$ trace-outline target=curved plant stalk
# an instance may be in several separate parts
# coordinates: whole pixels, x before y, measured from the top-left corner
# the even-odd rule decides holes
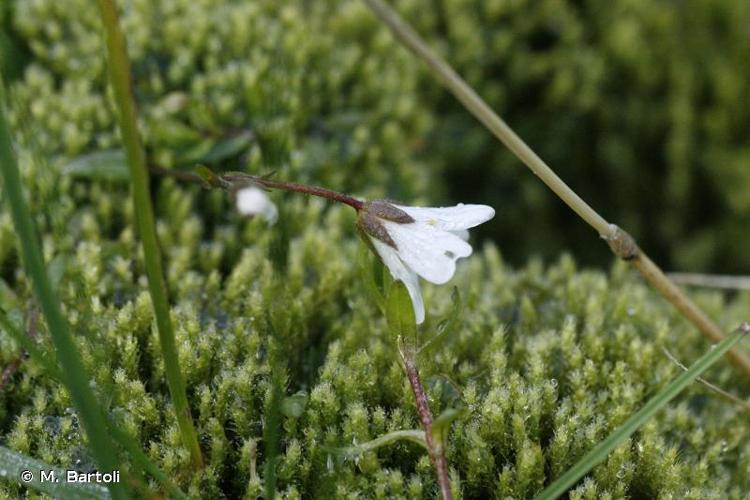
[[[401,440],[416,443],[426,450],[428,450],[424,430],[412,429],[414,430],[400,430],[387,433],[369,441],[342,448],[330,448],[329,451],[345,458],[355,458],[366,453],[376,450],[378,448],[397,442]]]
[[[712,342],[717,342],[724,338],[720,328],[655,265],[639,248],[631,236],[614,224],[609,223],[572,190],[484,101],[455,71],[448,63],[434,53],[412,28],[392,9],[381,0],[363,0],[367,5],[392,32],[396,39],[406,47],[427,65],[432,75],[442,82],[471,113],[508,148],[564,202],[598,233],[602,239],[606,240],[615,255],[630,262],[650,283]],[[735,350],[729,350],[727,355],[734,366],[750,375],[750,358]]]
[[[701,374],[710,367],[735,344],[741,340],[750,330],[750,325],[744,323],[732,334],[728,336],[720,343],[713,346],[687,370],[682,373],[666,387],[647,402],[643,408],[629,418],[619,427],[542,492],[536,500],[549,500],[557,498],[562,495],[594,467],[605,460],[609,453],[627,439],[647,421],[697,378]]]
[[[120,464],[108,431],[104,414],[89,384],[90,379],[86,371],[53,288],[49,280],[38,240],[36,228],[23,195],[23,189],[15,156],[13,152],[10,132],[5,109],[5,88],[0,75],[0,169],[5,196],[9,204],[12,218],[20,244],[20,254],[34,292],[45,318],[55,349],[58,360],[62,368],[62,379],[76,408],[90,444],[90,448],[99,467],[103,472],[107,472],[120,469]],[[109,487],[113,498],[126,498],[125,485],[110,482]]]
[[[436,436],[432,414],[429,406],[429,402],[420,378],[417,363],[417,356],[418,334],[413,305],[406,287],[402,281],[395,281],[391,284],[385,303],[385,311],[387,322],[391,337],[396,341],[401,362],[413,392],[420,422],[424,430],[424,440],[431,461],[435,469],[439,489],[442,500],[452,500],[452,493],[444,442],[442,431]]]
[[[136,110],[130,81],[131,75],[124,36],[119,24],[117,11],[114,0],[98,0],[107,45],[109,74],[118,110],[119,125],[128,161],[138,231],[142,242],[146,271],[165,367],[166,376],[183,444],[189,452],[194,466],[198,468],[202,467],[202,458],[195,429],[192,422],[186,394],[185,383],[180,370],[175,338],[170,317],[170,312],[155,225],[149,185],[149,179],[144,152],[137,127]]]

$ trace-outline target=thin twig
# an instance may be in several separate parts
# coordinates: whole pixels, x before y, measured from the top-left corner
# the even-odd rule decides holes
[[[744,408],[745,410],[750,411],[750,402],[744,400],[735,395],[730,393],[711,383],[701,377],[697,377],[695,380],[709,389],[722,396],[734,403]],[[686,372],[688,368],[672,355],[666,347],[662,347],[663,351],[670,360]]]
[[[402,353],[402,357],[407,375],[415,397],[417,408],[422,426],[424,430],[428,451],[432,462],[435,468],[441,493],[443,500],[452,500],[452,494],[448,472],[447,462],[444,447],[439,445],[434,441],[432,433],[432,426],[433,422],[427,398],[419,376],[414,353],[410,351],[409,353]]]
[[[677,284],[691,286],[735,290],[750,290],[750,276],[713,275],[709,274],[693,273],[668,273],[667,277]]]
[[[724,338],[720,328],[654,264],[639,248],[631,236],[614,224],[609,223],[574,192],[486,103],[453,69],[449,64],[434,53],[413,29],[392,9],[380,0],[363,0],[367,5],[390,29],[397,40],[410,50],[427,65],[432,75],[439,79],[472,114],[505,145],[566,204],[599,233],[618,257],[628,261],[688,319],[713,343]],[[733,365],[750,375],[750,359],[733,349],[726,353]]]

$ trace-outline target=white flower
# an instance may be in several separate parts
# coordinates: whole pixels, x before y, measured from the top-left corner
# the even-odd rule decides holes
[[[412,300],[417,324],[421,324],[425,318],[425,310],[417,275],[434,284],[443,284],[450,280],[455,272],[457,259],[471,255],[473,249],[467,242],[469,229],[491,219],[495,213],[494,208],[484,205],[469,205],[459,204],[453,207],[433,208],[400,206],[384,201],[373,201],[365,204],[359,215],[359,226],[366,235],[382,261],[386,265],[394,279],[404,282]]]
[[[243,215],[259,215],[265,219],[269,224],[275,223],[278,217],[278,210],[276,206],[270,199],[263,190],[255,186],[247,186],[238,190],[235,194],[235,199],[238,212]]]

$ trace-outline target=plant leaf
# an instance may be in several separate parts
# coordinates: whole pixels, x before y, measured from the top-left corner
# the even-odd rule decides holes
[[[418,444],[427,449],[425,435],[422,430],[401,430],[388,433],[370,441],[353,445],[353,446],[337,448],[327,448],[327,450],[345,458],[352,458],[374,450],[382,446],[390,444],[400,440],[405,440]]]
[[[255,135],[249,130],[244,130],[239,133],[230,137],[218,141],[213,146],[206,154],[202,161],[208,163],[216,163],[236,156],[243,152],[253,142]]]
[[[60,468],[42,462],[4,447],[0,446],[0,477],[37,491],[49,494],[52,498],[73,499],[108,499],[112,497],[106,487],[95,483],[75,483],[66,481],[66,471]],[[56,480],[46,481],[40,481],[41,471],[53,473]],[[21,479],[23,474],[30,473],[31,480]]]
[[[386,316],[389,329],[392,336],[395,340],[399,338],[411,341],[416,339],[417,328],[414,310],[411,299],[403,282],[399,280],[394,282],[390,287],[386,303]]]
[[[371,298],[384,313],[385,307],[385,301],[382,283],[382,270],[379,268],[383,265],[373,254],[367,241],[363,240],[364,244],[360,246],[358,263],[360,274],[366,289]]]
[[[81,156],[66,164],[62,169],[63,174],[78,178],[84,178],[96,180],[119,181],[126,181],[130,178],[125,153],[122,149],[101,151]]]
[[[436,445],[442,447],[444,446],[445,438],[452,422],[464,414],[466,410],[453,408],[446,408],[433,422],[431,432],[433,441]]]
[[[603,462],[611,451],[627,439],[670,401],[717,361],[748,332],[748,328],[740,328],[719,343],[715,345],[686,371],[681,374],[666,387],[647,402],[642,409],[633,415],[618,428],[589,452],[555,481],[538,496],[536,500],[545,500],[558,498],[599,463]]]
[[[222,138],[208,138],[196,143],[179,156],[177,163],[181,165],[188,165],[199,163],[215,164],[236,156],[245,151],[255,138],[254,133],[248,130],[244,130],[237,134]]]

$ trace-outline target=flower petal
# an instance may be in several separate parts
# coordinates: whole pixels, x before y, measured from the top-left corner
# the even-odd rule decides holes
[[[472,204],[461,204],[451,207],[413,207],[394,205],[405,212],[418,222],[423,222],[436,228],[451,231],[472,228],[493,218],[495,214],[495,210],[491,207],[486,205]]]
[[[425,310],[417,275],[411,270],[407,268],[401,260],[396,250],[390,246],[374,238],[370,237],[371,242],[384,264],[389,270],[394,279],[402,281],[405,285],[411,298],[415,314],[416,323],[419,324],[423,323],[425,318]]]
[[[454,230],[448,231],[456,235],[465,241],[468,241],[469,237],[469,231],[466,229],[460,229],[458,230]]]
[[[428,281],[437,284],[442,284],[451,279],[455,272],[457,258],[468,257],[472,252],[472,247],[459,236],[451,232],[438,229],[423,222],[404,224],[388,221],[382,221],[385,227],[395,244],[398,255],[409,268]]]
[[[250,186],[239,189],[236,193],[235,197],[238,212],[243,215],[260,215],[270,224],[275,223],[278,217],[278,210],[276,206],[262,190],[254,186]]]

